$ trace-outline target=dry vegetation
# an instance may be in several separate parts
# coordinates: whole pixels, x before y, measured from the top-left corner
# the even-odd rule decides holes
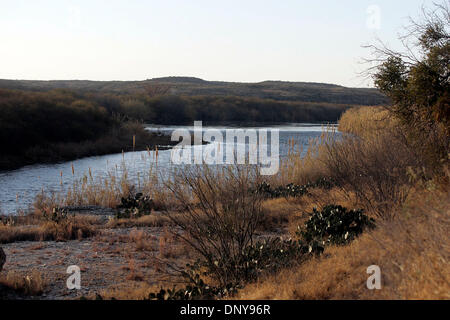
[[[25,296],[39,296],[46,290],[47,282],[37,270],[33,270],[27,274],[21,274],[14,271],[8,272],[8,274],[0,277],[0,298],[5,291],[12,291],[15,295],[19,294]]]
[[[0,243],[10,243],[20,241],[64,241],[77,239],[81,239],[92,236],[96,233],[96,224],[95,219],[87,217],[76,217],[70,217],[62,221],[57,222],[44,219],[37,220],[33,218],[35,222],[31,225],[18,223],[0,224]]]
[[[125,165],[101,180],[94,180],[89,173],[65,194],[39,195],[30,215],[2,220],[0,226],[0,241],[4,243],[27,240],[41,242],[6,249],[28,266],[32,252],[40,251],[47,240],[68,241],[67,245],[52,241],[52,255],[59,255],[58,261],[52,261],[53,271],[67,263],[68,251],[77,250],[77,261],[85,272],[95,264],[97,269],[86,274],[94,284],[103,279],[101,290],[85,292],[88,298],[151,299],[214,299],[227,298],[250,299],[450,299],[449,244],[450,225],[449,162],[450,134],[448,69],[450,20],[448,6],[435,4],[436,10],[425,13],[424,24],[413,24],[409,34],[422,52],[421,61],[389,50],[375,48],[375,61],[379,62],[374,75],[375,85],[393,101],[384,108],[362,108],[348,110],[342,117],[339,128],[344,134],[337,136],[332,132],[325,132],[319,139],[313,140],[305,154],[291,141],[291,152],[281,165],[279,174],[264,181],[257,168],[251,166],[219,167],[196,166],[176,172],[167,180],[159,182],[151,169],[140,177],[136,187],[128,177]],[[43,277],[7,270],[1,281],[3,286],[27,295],[40,294],[44,287]],[[65,206],[79,206],[92,205],[118,209],[107,218],[67,215]],[[367,268],[373,265],[381,267],[382,290],[369,290],[366,285],[368,279]],[[176,108],[176,101],[169,99],[167,103]],[[41,265],[42,254],[34,263]],[[270,116],[269,108],[264,108],[264,114]],[[104,278],[111,282],[106,288]],[[118,273],[122,280],[116,283]]]
[[[292,235],[298,225],[302,224],[313,207],[322,207],[330,203],[338,203],[348,207],[364,207],[367,213],[377,219],[377,228],[364,234],[346,247],[334,246],[327,248],[322,256],[311,259],[299,265],[268,276],[248,285],[234,298],[239,299],[450,299],[450,274],[448,267],[450,256],[449,239],[450,229],[449,172],[446,158],[440,161],[442,173],[426,180],[424,163],[422,159],[424,150],[412,150],[405,136],[405,129],[388,116],[388,110],[362,108],[348,111],[343,115],[339,128],[351,133],[336,143],[330,143],[324,138],[316,147],[315,160],[322,174],[332,177],[338,186],[330,190],[317,189],[299,199],[285,200],[292,207],[287,228]],[[382,290],[368,290],[366,286],[367,275],[366,270],[369,265],[379,265],[382,273]],[[312,158],[308,156],[300,161],[306,165],[293,172],[298,175],[295,181],[304,181],[315,175],[308,172]],[[445,141],[440,141],[440,145],[445,145]]]
[[[338,128],[340,131],[359,135],[364,137],[367,135],[375,135],[379,134],[385,130],[390,128],[394,128],[397,122],[385,108],[381,107],[359,107],[347,110],[340,118]]]
[[[336,183],[332,189],[316,188],[301,197],[289,198],[265,199],[261,204],[261,217],[256,229],[265,233],[275,232],[277,236],[287,238],[296,236],[297,227],[305,222],[314,208],[322,208],[329,204],[339,204],[349,208],[364,208],[367,214],[377,220],[377,229],[365,233],[347,246],[333,246],[326,248],[324,254],[282,269],[274,274],[270,272],[263,273],[256,282],[251,281],[233,298],[242,299],[449,299],[450,285],[450,274],[447,269],[450,256],[449,244],[450,208],[448,183],[449,179],[447,159],[440,160],[441,174],[435,175],[423,174],[427,169],[422,157],[424,150],[413,150],[404,128],[389,117],[380,118],[380,114],[388,115],[385,111],[367,112],[360,109],[355,111],[351,110],[343,116],[349,135],[345,134],[342,139],[335,140],[332,132],[326,133],[319,139],[311,143],[311,147],[305,157],[300,158],[299,152],[293,151],[283,165],[279,175],[272,178],[271,183],[281,185],[289,181],[301,183],[325,176],[330,178]],[[380,266],[382,273],[382,290],[367,290],[367,267],[374,264]],[[209,190],[216,196],[225,192],[213,192],[216,186],[227,187],[226,180],[222,178],[209,185]],[[208,182],[201,175],[189,176],[186,182],[200,184]],[[215,197],[210,194],[203,200],[208,206]],[[205,211],[193,211],[200,218]],[[371,117],[375,117],[376,125],[368,125],[373,122]],[[213,284],[215,278],[208,278]],[[179,189],[175,194],[183,194]],[[230,194],[225,199],[234,198]],[[219,225],[223,232],[227,229]],[[186,185],[180,182],[177,186]]]
[[[413,194],[407,201],[406,205],[399,211],[396,221],[380,221],[374,231],[364,234],[346,247],[329,247],[321,257],[312,259],[297,267],[288,269],[247,286],[234,298],[239,299],[450,299],[450,273],[447,268],[450,257],[449,242],[450,211],[449,192],[445,190],[424,190],[419,194]],[[382,273],[382,290],[368,290],[366,286],[367,275],[366,270],[369,265],[379,265]],[[342,198],[342,202],[349,201]]]

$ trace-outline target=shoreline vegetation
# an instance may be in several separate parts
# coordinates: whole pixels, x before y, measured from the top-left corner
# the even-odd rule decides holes
[[[132,121],[120,123],[105,134],[96,139],[78,142],[58,143],[50,143],[31,147],[23,150],[19,153],[9,154],[5,152],[0,158],[0,171],[14,170],[28,165],[39,164],[50,164],[68,161],[95,156],[99,156],[124,152],[152,150],[163,150],[168,149],[177,142],[171,141],[170,136],[146,131],[141,123]],[[133,140],[136,142],[133,147]]]

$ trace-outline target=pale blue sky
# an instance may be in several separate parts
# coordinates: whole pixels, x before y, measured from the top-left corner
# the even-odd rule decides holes
[[[368,52],[360,46],[373,41],[378,37],[394,47],[398,46],[397,34],[409,15],[415,16],[419,13],[421,5],[430,5],[433,1],[421,0],[363,0],[323,1],[301,0],[254,1],[176,0],[157,1],[131,0],[0,0],[0,79],[43,79],[136,80],[165,76],[194,76],[209,80],[253,82],[274,80],[322,82],[359,87],[368,85],[357,73],[364,67],[359,64],[362,57],[367,57]],[[368,8],[375,5],[380,11],[379,19],[373,14],[368,13]]]

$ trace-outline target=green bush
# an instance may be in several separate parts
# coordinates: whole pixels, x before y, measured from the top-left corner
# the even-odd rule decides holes
[[[349,210],[339,205],[328,205],[321,211],[319,211],[314,208],[313,213],[309,220],[307,221],[303,230],[298,231],[304,241],[308,243],[312,246],[316,246],[332,244],[339,244],[337,245],[347,244],[358,236],[367,228],[372,228],[376,225],[374,219],[368,217],[367,215],[363,214],[363,210]]]
[[[309,252],[308,248],[301,241],[289,239],[290,240],[284,240],[277,238],[271,238],[257,242],[245,248],[238,260],[220,260],[213,261],[216,267],[222,269],[230,269],[237,275],[236,278],[237,283],[254,281],[263,273],[276,271],[291,264],[294,260],[298,261],[303,258],[305,254]],[[194,266],[194,270],[206,270],[202,275],[211,276],[215,270],[209,270],[207,265],[198,260]]]

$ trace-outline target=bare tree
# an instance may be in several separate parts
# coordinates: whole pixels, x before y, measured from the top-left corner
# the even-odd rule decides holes
[[[414,66],[422,60],[426,54],[426,49],[430,49],[433,45],[443,46],[447,45],[450,38],[450,9],[446,0],[442,3],[434,3],[434,9],[429,9],[423,6],[421,7],[421,16],[418,20],[409,16],[409,24],[404,27],[404,31],[398,37],[403,46],[404,51],[399,51],[389,48],[381,39],[377,38],[374,44],[363,45],[363,48],[370,50],[370,58],[362,58],[363,62],[370,65],[367,69],[363,71],[362,75],[366,77],[373,77],[379,70],[380,66],[390,58],[394,58],[401,59],[405,66],[410,67]],[[445,78],[448,79],[448,73]]]
[[[256,186],[261,180],[258,169],[250,166],[227,166],[213,169],[206,166],[190,166],[176,172],[172,181],[166,184],[183,214],[168,211],[164,212],[179,229],[174,231],[176,236],[184,241],[198,254],[203,265],[214,278],[222,285],[237,282],[245,271],[245,266],[240,266],[239,262],[247,247],[254,243],[255,231],[261,219],[261,197],[254,191]]]

